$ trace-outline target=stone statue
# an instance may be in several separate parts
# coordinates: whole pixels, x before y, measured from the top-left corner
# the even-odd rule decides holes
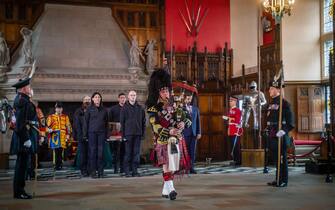
[[[2,32],[0,32],[0,69],[3,68],[7,68],[8,63],[9,65],[10,59],[10,52],[5,39]]]
[[[251,110],[253,114],[254,122],[253,129],[258,130],[259,128],[259,114],[261,110],[259,110],[258,98],[258,94],[259,96],[260,105],[262,106],[266,104],[267,102],[266,100],[263,92],[257,90],[257,83],[254,81],[252,81],[249,86],[249,93],[243,96],[242,115],[242,127],[249,127],[248,123],[250,115]]]
[[[22,35],[24,40],[23,43],[22,48],[22,52],[24,56],[25,60],[24,64],[31,64],[33,63],[32,46],[32,31],[25,27],[23,27],[20,31],[21,35]]]
[[[138,46],[138,44],[136,36],[134,35],[132,38],[130,50],[130,67],[139,67],[140,62],[139,59],[139,58],[141,51]]]
[[[144,54],[147,55],[146,62],[146,68],[149,72],[153,71],[154,67],[155,67],[155,63],[154,48],[156,41],[153,39],[149,41],[145,49]]]

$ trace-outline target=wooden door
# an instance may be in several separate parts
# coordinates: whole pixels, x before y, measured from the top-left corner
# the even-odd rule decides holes
[[[208,158],[212,158],[212,161],[221,161],[226,159],[228,150],[226,148],[226,142],[225,133],[226,127],[222,118],[222,116],[224,113],[224,94],[211,94],[199,94],[199,104],[201,123],[202,137],[200,141],[198,141],[197,148],[197,159],[200,161],[204,161]]]

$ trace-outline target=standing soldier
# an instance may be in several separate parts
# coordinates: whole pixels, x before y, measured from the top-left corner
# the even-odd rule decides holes
[[[63,106],[61,102],[56,102],[55,107],[55,114],[49,115],[47,119],[47,124],[48,130],[50,134],[50,144],[51,150],[52,148],[54,152],[53,159],[56,171],[57,170],[61,170],[63,161],[64,151],[67,147],[67,144],[70,139],[70,137],[72,130],[68,115],[62,113],[63,111]]]
[[[235,97],[231,96],[229,99],[229,105],[230,107],[228,116],[223,116],[223,120],[228,120],[228,134],[230,142],[231,148],[231,154],[233,157],[234,162],[237,166],[241,165],[241,155],[240,140],[239,136],[240,136],[242,132],[241,123],[241,112],[239,108],[237,106],[238,99]]]
[[[16,123],[14,129],[11,145],[10,152],[12,155],[16,154],[17,156],[15,170],[13,188],[14,186],[14,198],[21,199],[30,199],[33,197],[26,193],[24,189],[25,185],[25,175],[27,171],[28,161],[29,155],[31,151],[32,144],[31,133],[32,129],[28,121],[34,121],[36,114],[34,111],[34,105],[30,101],[29,95],[31,94],[30,78],[28,78],[23,80],[19,80],[16,84],[12,85],[17,89],[17,94],[14,100],[14,106]]]
[[[286,187],[288,183],[288,170],[287,153],[286,149],[289,142],[289,138],[288,133],[294,128],[293,115],[290,106],[289,102],[282,98],[282,121],[281,130],[278,131],[279,118],[280,108],[281,90],[284,86],[279,81],[274,81],[270,83],[269,94],[273,101],[269,104],[268,111],[266,120],[267,126],[268,139],[270,143],[271,150],[273,151],[274,159],[276,163],[276,180],[272,182],[267,183],[269,186]],[[281,153],[280,155],[281,159],[279,164],[278,157],[278,140],[282,141],[281,142]],[[280,173],[278,178],[278,169]]]

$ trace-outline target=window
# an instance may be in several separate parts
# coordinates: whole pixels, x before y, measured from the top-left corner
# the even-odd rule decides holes
[[[324,42],[323,59],[324,57],[324,77],[328,78],[329,74],[330,57],[330,51],[333,47],[333,42],[332,40],[328,40]]]
[[[330,11],[332,7],[332,4],[333,0],[323,0],[323,12],[321,13],[322,17],[322,29],[323,33],[321,36],[321,46],[322,52],[321,50],[322,60],[322,78],[326,80],[329,76],[329,54],[331,50],[333,47],[333,33],[332,35],[333,29],[333,19],[331,15],[330,16]]]
[[[326,86],[325,89],[326,87],[325,96],[326,108],[325,115],[326,115],[325,117],[326,123],[330,123],[330,107],[331,109],[330,104],[330,86]]]
[[[330,10],[332,6],[331,4],[332,0],[324,0],[323,19],[323,31],[324,33],[328,33],[333,31],[333,23],[332,18],[330,14]]]

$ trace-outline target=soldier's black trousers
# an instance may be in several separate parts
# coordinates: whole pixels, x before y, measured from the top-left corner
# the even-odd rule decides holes
[[[24,186],[25,188],[25,181],[28,164],[28,157],[29,153],[23,152],[17,154],[17,158],[15,168],[14,180],[13,185],[14,193],[14,197],[18,196],[24,193],[25,193]]]
[[[232,157],[235,162],[236,165],[241,165],[241,150],[240,137],[238,136],[229,136],[230,143],[231,149],[230,151],[233,153],[233,157]],[[236,140],[235,146],[234,148],[234,143]]]
[[[281,144],[281,150],[282,160],[282,164],[280,164],[280,172],[279,183],[288,183],[288,170],[287,151],[287,139],[286,135],[282,137]],[[278,138],[271,138],[269,139],[270,141],[271,149],[274,157],[273,158],[275,162],[276,166],[276,179],[277,181],[278,162]]]

